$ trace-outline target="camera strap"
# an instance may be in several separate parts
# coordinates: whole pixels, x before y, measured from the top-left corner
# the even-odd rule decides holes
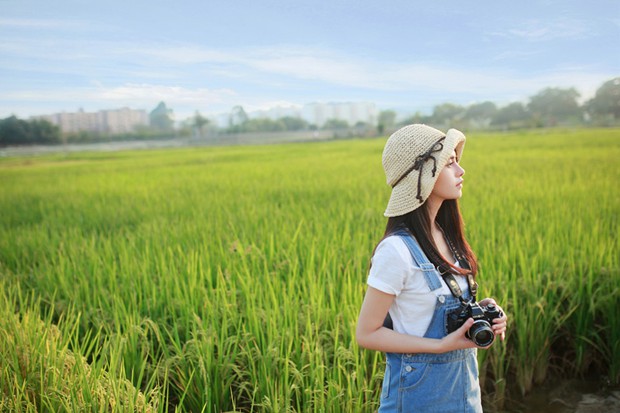
[[[462,302],[466,302],[465,298],[464,300],[462,291],[451,271],[451,268],[442,265],[438,268],[440,273],[450,290],[452,294]],[[444,237],[451,251],[459,263],[460,267],[466,269],[470,269],[469,263],[455,247],[451,240],[444,233]],[[475,302],[478,286],[472,274],[470,272],[466,275],[472,298]],[[444,231],[439,227],[442,232]]]
[[[442,272],[440,273],[450,290],[452,294],[462,302],[469,302],[463,297],[463,293],[454,276],[451,272]],[[474,280],[472,275],[468,273],[467,278],[471,293],[472,298],[475,302],[476,293],[477,291],[477,284]]]

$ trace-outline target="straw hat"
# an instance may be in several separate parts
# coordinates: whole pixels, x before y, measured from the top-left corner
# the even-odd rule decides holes
[[[422,205],[430,195],[441,170],[445,166],[453,151],[456,151],[457,159],[460,159],[466,138],[463,133],[455,129],[450,129],[446,134],[429,126],[420,124],[414,124],[403,127],[392,134],[387,141],[383,152],[382,161],[386,176],[387,184],[393,188],[384,216],[391,217],[403,215],[416,209]]]

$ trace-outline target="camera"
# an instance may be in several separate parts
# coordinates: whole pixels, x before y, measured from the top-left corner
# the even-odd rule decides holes
[[[466,337],[472,340],[478,347],[487,347],[493,343],[495,336],[491,327],[492,321],[497,318],[501,318],[503,314],[494,304],[490,304],[483,306],[473,300],[468,302],[464,302],[460,307],[448,313],[446,324],[447,332],[450,333],[456,330],[462,326],[468,318],[474,318],[474,323],[466,333]]]

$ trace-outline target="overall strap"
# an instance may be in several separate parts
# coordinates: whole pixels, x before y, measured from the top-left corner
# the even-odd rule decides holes
[[[428,259],[423,252],[416,239],[405,229],[399,229],[391,235],[399,236],[406,245],[410,252],[412,258],[414,262],[422,271],[430,291],[438,290],[441,286],[441,282],[437,274],[435,267]],[[390,329],[393,329],[393,322],[389,313],[389,311],[384,320],[383,326]]]
[[[404,241],[410,252],[415,264],[422,270],[426,281],[431,291],[441,288],[441,283],[437,275],[435,267],[428,259],[423,252],[416,239],[406,230],[399,230],[393,234],[400,237]]]
[[[442,286],[435,272],[435,267],[428,259],[423,252],[416,239],[410,232],[405,229],[399,229],[393,234],[401,237],[410,251],[415,263],[421,268],[423,272],[431,292]],[[439,272],[449,288],[452,294],[461,301],[466,301],[458,284],[452,273],[447,269],[442,269],[440,266]],[[469,264],[454,246],[448,237],[444,236],[450,249],[458,261],[461,267],[469,269]],[[468,274],[466,276],[471,294],[474,300],[477,294],[478,285],[475,281],[473,275]]]
[[[438,272],[435,267],[428,259],[424,253],[413,235],[405,229],[399,229],[392,234],[398,236],[403,240],[410,251],[413,261],[422,271],[430,291],[434,291],[442,287],[441,282],[438,276]],[[451,273],[446,274],[441,274],[449,288],[454,296],[464,302],[464,299],[461,290]],[[477,285],[473,279],[473,276],[468,275],[468,280],[471,292],[474,298],[477,289]],[[393,323],[389,311],[384,321],[383,326],[393,330]]]

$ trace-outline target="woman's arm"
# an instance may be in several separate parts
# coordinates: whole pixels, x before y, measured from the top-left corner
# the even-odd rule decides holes
[[[405,353],[442,353],[458,349],[475,348],[475,344],[465,337],[465,333],[473,323],[473,319],[468,319],[461,328],[441,339],[435,339],[419,337],[396,332],[383,326],[384,319],[393,301],[395,296],[381,291],[372,287],[368,287],[359,316],[356,332],[356,340],[361,347],[384,352]]]

